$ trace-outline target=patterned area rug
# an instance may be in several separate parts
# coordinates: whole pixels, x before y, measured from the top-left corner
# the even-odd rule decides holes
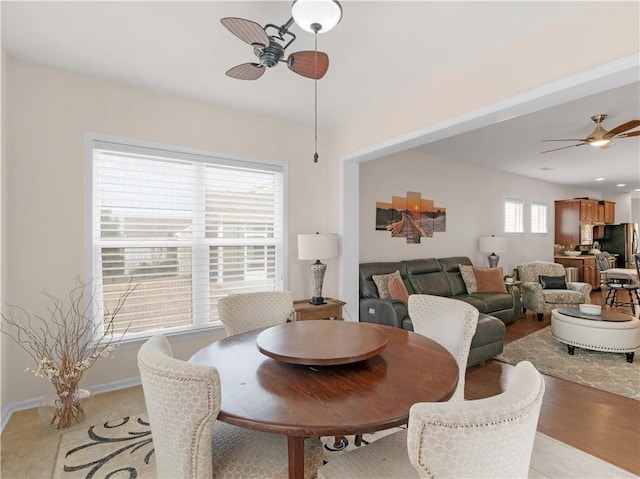
[[[150,429],[146,413],[118,419],[62,434],[53,479],[86,479],[109,478],[156,479],[155,459]],[[337,448],[334,437],[322,437],[325,461],[330,461],[332,457],[357,448],[353,443],[354,436],[347,436]],[[400,430],[399,427],[371,434],[364,434],[362,443],[367,444],[387,435]]]
[[[155,460],[152,441],[146,414],[140,414],[68,432],[61,436],[60,445],[53,476],[56,479],[114,479],[118,478],[139,479],[156,479]],[[529,474],[529,479],[564,479],[569,477],[585,479],[624,478],[637,478],[637,476],[561,442],[537,432],[535,440]],[[325,448],[325,461],[330,461],[340,454],[356,448],[353,444],[353,436],[348,436],[348,445],[338,451],[334,451],[334,437],[322,438]],[[364,434],[363,442],[371,442],[400,429],[396,428],[372,434]]]
[[[634,399],[640,400],[640,356],[637,352],[633,363],[627,363],[624,354],[603,352],[588,350],[576,347],[574,356],[568,354],[566,345],[553,338],[550,326],[506,345],[503,352],[494,359],[510,364],[515,364],[524,360],[530,361],[540,372],[555,377]]]

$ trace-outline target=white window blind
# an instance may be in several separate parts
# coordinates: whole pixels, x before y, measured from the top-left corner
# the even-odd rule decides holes
[[[92,273],[97,288],[95,301],[102,311],[112,311],[118,299],[130,283],[137,286],[118,315],[116,333],[128,327],[127,337],[146,336],[160,330],[185,330],[206,327],[218,320],[217,299],[232,293],[283,289],[284,280],[283,225],[283,168],[269,164],[246,163],[206,156],[99,142],[93,142]]]
[[[504,212],[505,224],[504,229],[505,233],[521,233],[524,231],[523,222],[523,202],[521,199],[513,198],[506,198],[504,205]]]
[[[533,201],[531,205],[531,233],[547,233],[547,207],[546,203],[542,202],[537,202]]]

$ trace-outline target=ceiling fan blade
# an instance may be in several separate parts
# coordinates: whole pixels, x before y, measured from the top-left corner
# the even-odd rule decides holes
[[[255,22],[241,18],[231,17],[226,17],[221,19],[221,23],[233,34],[245,42],[251,45],[261,45],[265,47],[269,45],[269,38],[262,26]]]
[[[255,80],[261,77],[264,73],[266,69],[265,67],[259,64],[253,63],[245,63],[236,66],[230,69],[226,73],[226,75],[232,78],[243,80]]]
[[[585,142],[588,140],[584,139],[546,139],[541,141],[544,141],[542,142],[560,141],[576,141]]]
[[[588,143],[579,143],[581,144],[577,144],[563,147],[549,150],[543,151],[541,152],[542,154],[555,151],[581,146],[582,146]],[[581,141],[580,139],[579,141]]]
[[[323,52],[307,51],[300,51],[291,54],[288,59],[287,62],[289,69],[302,76],[314,79],[321,79],[327,71],[329,66],[329,58],[327,54]]]
[[[623,133],[618,135],[617,138],[625,138],[629,137],[640,136],[640,130],[638,131],[627,133]]]
[[[634,128],[640,125],[640,120],[631,120],[616,127],[609,131],[605,136],[605,138],[610,139],[619,134]]]

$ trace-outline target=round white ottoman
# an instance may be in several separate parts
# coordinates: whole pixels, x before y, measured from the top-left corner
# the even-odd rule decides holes
[[[551,314],[551,325],[553,337],[568,346],[568,353],[573,356],[575,347],[608,352],[625,353],[627,362],[632,363],[635,351],[640,349],[640,320],[629,315],[630,321],[609,321],[594,317],[594,319],[585,319],[565,314],[558,309],[554,309]],[[603,312],[605,318],[607,313]]]

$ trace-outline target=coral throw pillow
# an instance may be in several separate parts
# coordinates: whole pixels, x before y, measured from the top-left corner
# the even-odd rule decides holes
[[[477,268],[473,268],[477,284],[477,293],[483,293],[500,292],[505,293],[507,292],[503,277],[503,272],[502,268]]]
[[[391,299],[395,300],[400,301],[406,304],[408,301],[409,294],[407,288],[401,278],[393,277],[388,283],[388,288],[390,295]]]

